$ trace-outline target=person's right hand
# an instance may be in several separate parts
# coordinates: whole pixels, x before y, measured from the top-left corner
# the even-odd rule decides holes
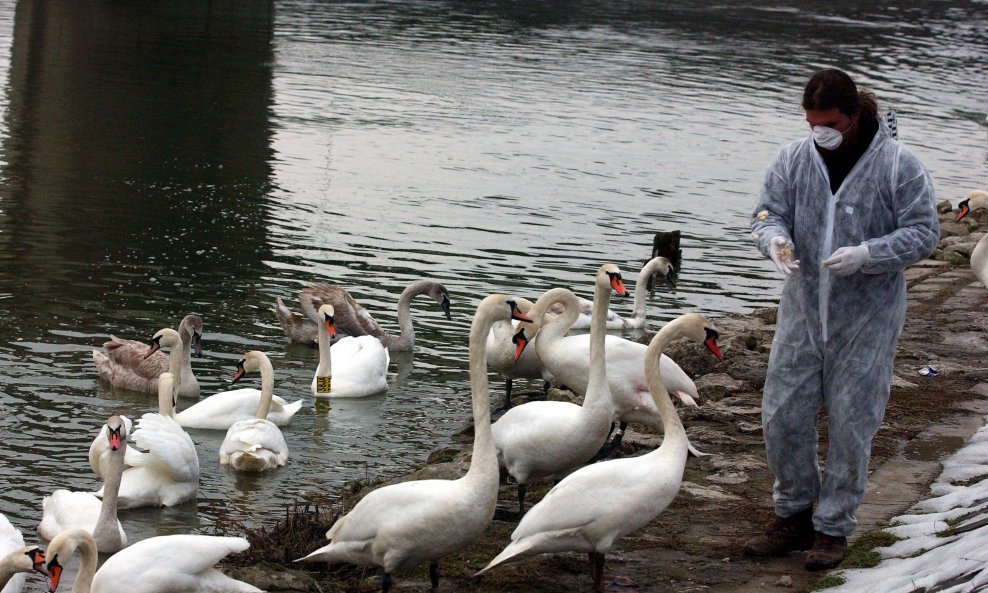
[[[770,258],[779,270],[781,272],[787,276],[791,275],[793,271],[799,268],[799,260],[792,260],[792,247],[787,239],[782,236],[774,236],[770,243]]]

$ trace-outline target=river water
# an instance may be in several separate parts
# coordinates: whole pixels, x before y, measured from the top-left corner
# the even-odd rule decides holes
[[[751,246],[747,222],[765,167],[782,145],[808,132],[799,104],[802,85],[814,68],[842,66],[899,114],[900,137],[929,167],[940,198],[956,200],[988,179],[984,50],[988,45],[988,3],[888,1],[867,9],[850,2],[575,2],[571,3],[467,2],[152,1],[148,2],[0,2],[0,511],[33,538],[42,496],[58,488],[96,489],[85,454],[94,433],[111,413],[141,414],[154,408],[155,397],[114,389],[97,380],[90,353],[110,334],[144,340],[192,311],[205,319],[204,358],[193,362],[205,395],[224,390],[243,351],[260,348],[273,359],[277,394],[307,403],[284,432],[292,453],[287,467],[249,478],[217,465],[222,432],[191,431],[203,466],[199,500],[176,508],[120,513],[132,541],[163,533],[207,531],[221,512],[253,524],[279,516],[287,503],[306,492],[332,496],[346,480],[393,476],[421,462],[470,417],[466,336],[473,310],[483,295],[497,291],[533,297],[559,284],[587,295],[595,267],[606,260],[620,264],[631,284],[656,231],[682,230],[684,261],[677,290],[661,289],[650,299],[650,328],[688,310],[713,316],[773,305],[782,289],[779,275]],[[392,356],[390,393],[316,411],[308,388],[318,359],[314,350],[287,346],[271,309],[277,295],[294,307],[296,290],[314,280],[342,284],[389,329],[396,330],[395,301],[403,286],[420,277],[438,278],[450,289],[454,318],[449,321],[424,297],[412,305],[418,342],[413,356]]]

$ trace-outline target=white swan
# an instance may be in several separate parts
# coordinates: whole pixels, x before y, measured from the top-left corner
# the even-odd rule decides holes
[[[120,508],[125,509],[153,506],[172,506],[197,498],[200,467],[194,442],[171,415],[172,373],[163,373],[159,379],[159,413],[146,413],[138,421],[132,439],[136,446],[148,450],[135,459],[127,459],[134,465],[124,470],[120,484],[118,502]],[[103,488],[96,495],[103,496]]]
[[[232,382],[239,380],[246,372],[260,371],[262,387],[262,393],[255,418],[239,421],[229,428],[219,450],[219,457],[221,465],[231,465],[235,470],[253,472],[259,472],[284,465],[288,457],[288,448],[280,429],[267,418],[273,395],[273,368],[267,356],[261,351],[248,351],[238,363]]]
[[[488,365],[505,379],[505,409],[512,407],[511,394],[514,379],[541,379],[543,383],[543,392],[547,394],[552,376],[539,359],[534,346],[538,336],[534,325],[510,320],[502,320],[494,323],[487,337],[486,346]],[[518,348],[516,337],[521,326],[525,328],[527,343],[520,356],[515,355]],[[515,299],[521,311],[527,314],[534,305],[526,299],[517,297]]]
[[[45,539],[51,540],[60,533],[69,529],[80,528],[93,535],[99,552],[112,554],[127,546],[127,537],[117,516],[118,494],[124,469],[124,462],[128,436],[122,419],[118,416],[112,416],[106,422],[108,450],[100,459],[101,472],[104,482],[102,502],[92,492],[76,492],[65,490],[58,490],[42,499],[43,515],[38,528],[39,535]]]
[[[319,363],[311,384],[311,391],[315,397],[348,397],[357,398],[388,391],[387,374],[390,357],[389,352],[378,339],[370,336],[346,337],[331,345],[331,339],[335,334],[335,308],[331,305],[321,305],[317,314],[320,321],[318,333],[319,351]]]
[[[45,558],[44,551],[35,546],[25,546],[21,532],[15,528],[4,515],[0,512],[0,593],[20,593],[24,585],[26,578],[25,573],[36,571],[46,575],[44,567]]]
[[[635,288],[633,305],[631,317],[623,317],[610,309],[606,310],[606,329],[640,329],[646,326],[646,309],[647,287],[649,279],[656,274],[661,274],[674,288],[674,269],[671,263],[664,257],[659,256],[648,261],[640,270]],[[580,306],[579,314],[573,324],[571,329],[585,329],[591,327],[591,315],[593,308],[593,301],[580,298],[579,302]],[[550,307],[549,311],[555,314],[561,314],[561,306]]]
[[[975,277],[988,289],[988,234],[977,243],[971,255],[970,264]],[[959,221],[969,213],[982,208],[988,209],[988,192],[981,190],[975,190],[968,193],[964,200],[959,205],[959,211],[955,221]]]
[[[382,591],[387,592],[392,585],[391,572],[429,561],[433,591],[438,588],[440,559],[467,545],[483,532],[492,519],[497,499],[499,472],[490,425],[489,395],[484,346],[492,321],[512,317],[527,320],[510,298],[503,295],[490,295],[481,302],[473,319],[470,335],[470,373],[475,434],[471,462],[467,475],[457,480],[423,480],[393,484],[368,493],[348,514],[338,519],[326,535],[332,542],[297,561],[344,562],[361,565],[375,565],[383,568]]]
[[[616,418],[622,423],[608,447],[619,447],[625,426],[631,422],[647,424],[658,429],[661,425],[661,418],[649,394],[643,370],[643,363],[647,346],[617,336],[607,335],[605,339],[605,357],[608,381]],[[559,382],[580,395],[586,392],[589,377],[588,366],[590,346],[590,335],[582,334],[564,337],[565,329],[561,326],[543,337],[541,329],[535,346],[540,359]],[[687,405],[696,406],[695,398],[699,397],[694,381],[671,359],[663,353],[661,357],[662,379],[666,390],[680,398]],[[537,325],[549,306],[543,294],[530,312]]]
[[[110,340],[104,343],[103,351],[93,350],[92,355],[99,376],[116,387],[147,393],[157,393],[158,376],[163,372],[169,371],[176,372],[169,359],[162,353],[156,353],[147,357],[148,345],[138,341],[121,339],[111,335]],[[181,337],[181,356],[177,358],[181,367],[178,396],[182,397],[197,398],[200,393],[200,386],[191,368],[191,356],[202,357],[201,342],[203,327],[202,319],[196,315],[188,315],[180,322],[178,331]]]
[[[659,448],[643,456],[607,461],[586,466],[567,476],[525,515],[511,536],[512,542],[478,574],[485,572],[502,563],[537,554],[570,551],[589,553],[595,592],[603,592],[604,557],[616,540],[646,524],[667,507],[679,491],[688,452],[688,442],[684,428],[664,387],[658,359],[662,350],[673,338],[683,335],[715,347],[717,334],[708,321],[699,315],[689,314],[668,323],[649,343],[643,369],[654,405],[661,413],[665,436]]]
[[[262,391],[252,388],[244,388],[215,394],[174,415],[175,421],[182,427],[189,428],[219,430],[227,430],[237,422],[254,418],[261,401]],[[267,419],[278,426],[286,426],[294,415],[302,408],[303,399],[289,404],[281,397],[273,396]]]
[[[107,424],[104,424],[90,445],[89,454],[89,460],[91,468],[98,478],[103,479],[101,459],[110,452],[109,439],[109,428]],[[142,453],[134,447],[126,447],[125,452],[125,467],[133,466],[136,462],[136,460]],[[130,418],[123,415],[116,416],[123,424],[124,430],[128,435],[132,433],[132,422]]]
[[[589,379],[582,406],[560,401],[534,401],[509,409],[493,426],[493,435],[500,462],[517,481],[519,514],[523,514],[526,489],[530,480],[564,475],[590,460],[600,449],[609,434],[613,412],[606,374],[604,353],[606,329],[604,325],[611,289],[623,296],[628,295],[621,281],[619,268],[613,264],[603,264],[596,275],[589,362]],[[540,336],[550,334],[569,325],[579,314],[579,300],[570,290],[557,288],[546,293],[546,302],[565,305],[560,317],[541,327]]]
[[[336,312],[336,322],[338,334],[354,336],[370,335],[378,338],[391,351],[411,351],[415,340],[410,311],[410,303],[415,296],[426,294],[440,305],[447,319],[451,319],[449,295],[446,286],[436,281],[425,279],[410,283],[400,295],[397,305],[398,321],[400,333],[396,338],[383,330],[375,319],[340,286],[324,284],[315,284],[299,292],[299,303],[305,317],[295,316],[284,304],[280,298],[276,298],[275,307],[276,316],[290,342],[311,345],[315,345],[318,338],[317,327],[321,323],[318,319],[317,310],[324,304],[332,305]]]
[[[215,568],[215,564],[230,554],[247,550],[250,546],[246,538],[197,535],[173,535],[153,537],[135,543],[107,559],[97,571],[97,551],[92,536],[83,530],[76,529],[61,533],[49,544],[46,553],[49,576],[49,592],[55,593],[60,583],[63,569],[75,554],[79,553],[81,561],[71,593],[161,593],[198,592],[257,593],[262,591],[249,584],[230,578]]]

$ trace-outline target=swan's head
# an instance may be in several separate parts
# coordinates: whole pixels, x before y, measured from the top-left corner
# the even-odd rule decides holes
[[[647,278],[655,274],[659,274],[675,289],[676,272],[674,267],[668,259],[662,256],[658,256],[648,261],[643,268],[646,278],[639,277],[639,282],[647,282]]]
[[[514,360],[518,361],[529,342],[529,340],[526,336],[524,327],[519,327],[518,331],[512,336],[512,343],[515,344],[516,348],[514,355]]]
[[[959,221],[971,212],[980,208],[988,208],[988,192],[981,190],[975,190],[968,193],[965,197],[959,204],[959,209],[955,221]]]
[[[333,306],[328,304],[323,304],[318,309],[318,315],[320,320],[324,325],[331,339],[335,338],[336,334],[335,327],[335,310]]]
[[[159,350],[164,347],[171,348],[178,346],[181,342],[180,334],[174,330],[169,328],[165,328],[158,331],[150,341],[150,347],[144,358],[146,359]]]
[[[718,360],[722,360],[723,356],[718,345],[719,334],[712,323],[703,316],[696,314],[686,314],[675,320],[668,325],[675,323],[681,334],[695,341],[703,344]]]
[[[481,318],[489,318],[491,323],[498,321],[513,319],[526,322],[532,322],[532,318],[522,312],[518,304],[513,298],[500,294],[492,294],[485,298],[480,304],[474,317],[474,324],[478,323]]]
[[[236,370],[234,376],[231,381],[231,384],[235,383],[247,373],[258,371],[267,360],[267,356],[263,352],[257,351],[249,351],[245,353],[244,358],[238,361]]]
[[[47,576],[48,572],[45,568],[45,563],[46,559],[44,550],[35,546],[26,546],[14,550],[12,555],[13,559],[14,572],[23,573],[35,571]]]
[[[120,416],[114,415],[109,418],[106,423],[107,431],[107,435],[109,446],[112,451],[118,451],[127,439],[127,432],[125,424]]]
[[[443,311],[447,319],[451,319],[451,303],[449,298],[448,291],[443,284],[437,282],[429,286],[427,294],[437,302]]]
[[[91,534],[82,529],[75,528],[61,532],[52,539],[45,552],[46,564],[49,581],[49,593],[54,593],[58,587],[63,569],[63,561],[67,562],[81,546],[95,556],[97,552],[95,541]]]
[[[620,268],[614,264],[608,263],[601,266],[598,271],[596,279],[598,284],[602,286],[608,286],[614,290],[614,292],[620,296],[625,297],[629,294],[623,283]]]
[[[190,336],[193,355],[198,358],[202,358],[202,348],[201,343],[203,327],[202,319],[199,316],[190,314],[185,317],[180,324],[179,329],[180,334],[184,337],[186,335]]]

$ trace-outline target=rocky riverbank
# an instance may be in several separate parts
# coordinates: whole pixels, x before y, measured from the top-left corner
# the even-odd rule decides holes
[[[682,491],[672,505],[647,527],[621,540],[607,557],[606,574],[634,578],[641,592],[739,592],[775,590],[805,591],[827,583],[826,576],[804,572],[799,556],[759,561],[741,556],[744,539],[762,530],[773,515],[770,496],[772,478],[766,467],[760,421],[760,400],[775,321],[774,308],[716,319],[725,360],[719,362],[699,347],[684,343],[674,344],[669,353],[695,380],[702,398],[699,408],[681,410],[692,443],[710,456],[688,460]],[[884,422],[873,443],[871,484],[859,513],[858,550],[863,550],[877,541],[872,532],[918,499],[936,474],[939,459],[960,447],[987,412],[977,391],[988,379],[988,292],[974,280],[967,263],[972,247],[988,228],[988,213],[982,212],[956,224],[948,202],[941,205],[942,238],[936,255],[909,270],[909,312],[896,357],[892,395]],[[352,484],[334,505],[311,501],[288,510],[285,521],[261,530],[246,530],[253,548],[224,569],[269,591],[380,591],[380,575],[376,569],[292,565],[289,561],[325,543],[324,534],[340,512],[379,484]],[[442,591],[535,591],[547,593],[590,590],[586,556],[574,554],[548,555],[500,567],[481,578],[472,578],[509,540],[515,523],[495,521],[475,545],[442,561]],[[471,427],[455,436],[460,446],[435,452],[424,466],[399,479],[456,478],[464,473],[469,461]],[[653,449],[662,436],[632,428],[624,439],[622,454],[629,457]],[[396,591],[426,591],[430,589],[427,566],[395,574]],[[502,482],[498,506],[512,510],[516,504],[515,485]],[[530,502],[536,503],[552,484],[546,483],[529,491]],[[552,388],[551,398],[572,399],[570,392]],[[826,418],[821,418],[819,430],[826,439]],[[535,384],[526,397],[541,396]],[[863,563],[858,554],[845,564]]]

